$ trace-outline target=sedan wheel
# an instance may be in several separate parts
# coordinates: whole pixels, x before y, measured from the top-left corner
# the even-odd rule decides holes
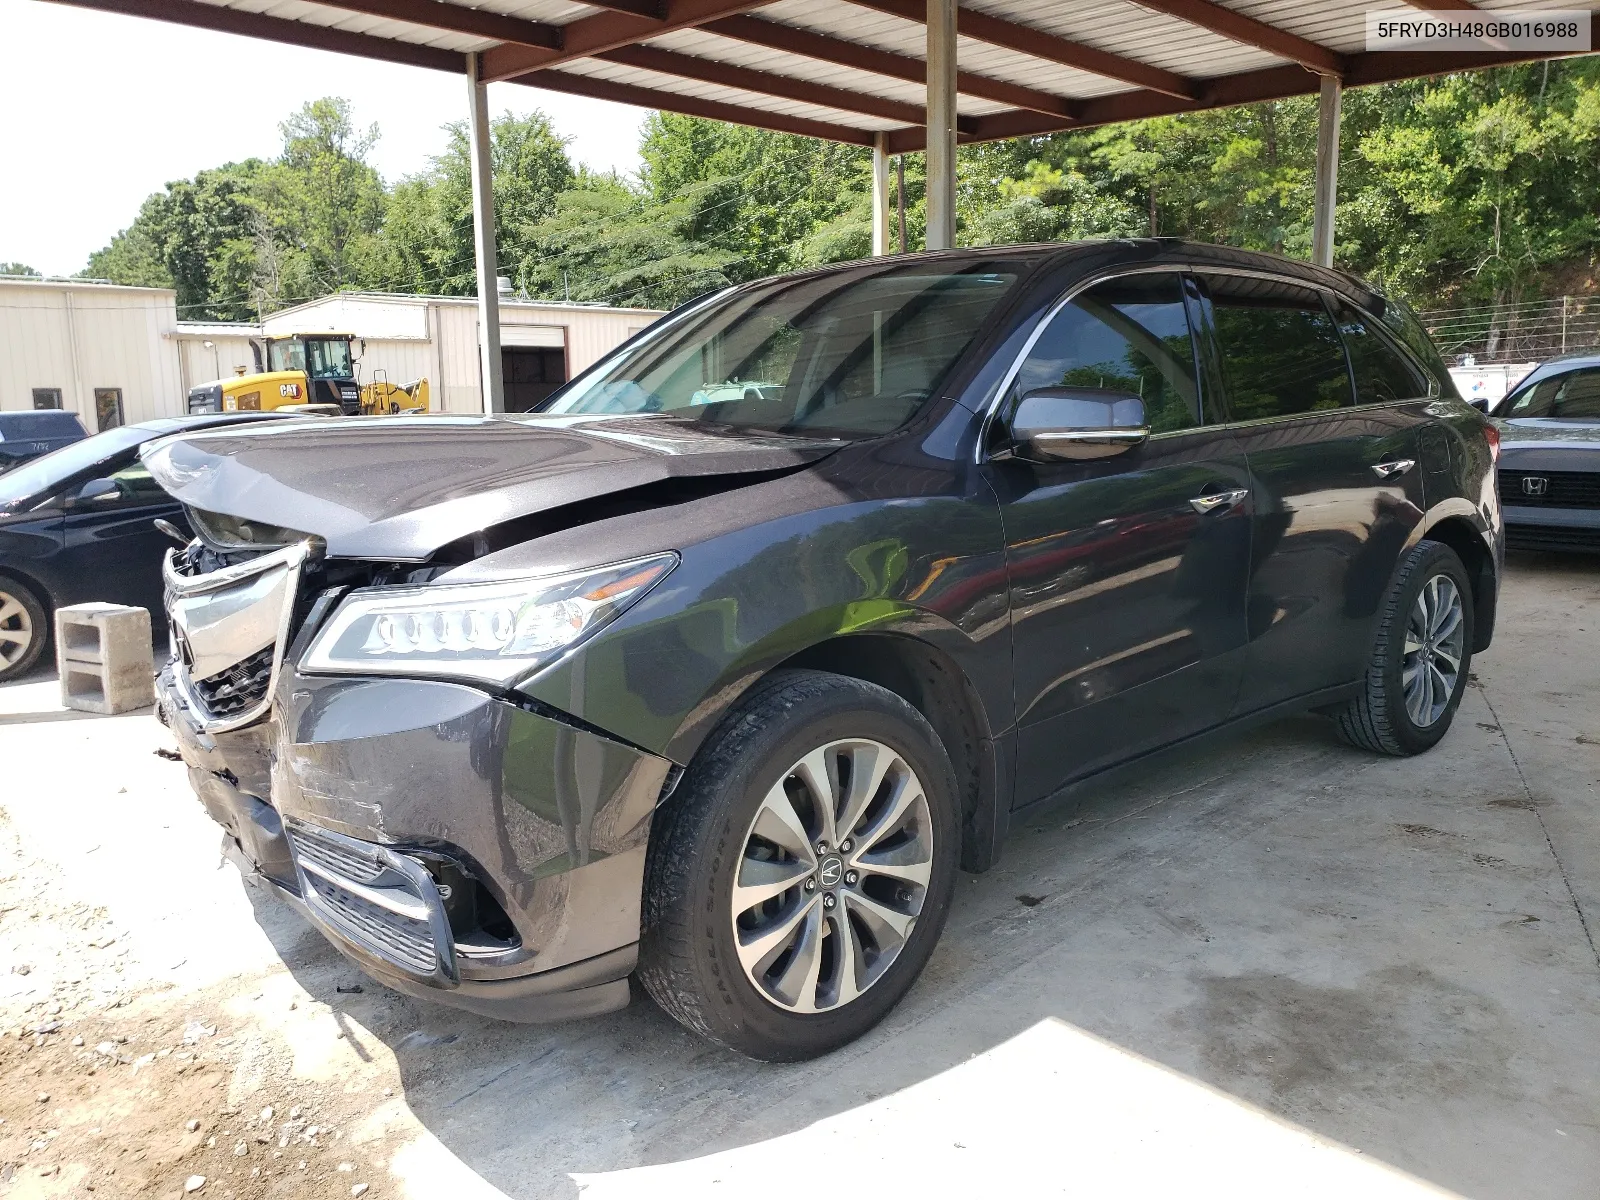
[[[5,591],[0,591],[0,671],[15,667],[31,651],[36,634],[31,614],[17,597]]]
[[[19,676],[32,668],[45,649],[49,630],[47,613],[30,589],[9,577],[0,575],[0,681]]]
[[[814,749],[798,761],[766,792],[745,834],[743,854],[731,893],[732,922],[739,960],[748,979],[769,1001],[793,1013],[823,1012],[849,1003],[878,982],[902,952],[921,912],[934,859],[934,832],[923,785],[905,759],[887,746],[872,740],[837,740]]]
[[[1463,656],[1465,633],[1465,614],[1461,593],[1453,580],[1443,573],[1427,579],[1412,608],[1405,641],[1403,677],[1407,712],[1418,729],[1432,726],[1441,718],[1455,693]]]

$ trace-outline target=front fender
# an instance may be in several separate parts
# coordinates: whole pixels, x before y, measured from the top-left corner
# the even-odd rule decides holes
[[[893,633],[919,639],[948,655],[967,676],[983,708],[986,727],[997,732],[1011,725],[1010,648],[1002,532],[997,508],[986,488],[972,495],[939,495],[839,504],[782,516],[685,547],[678,568],[622,619],[573,654],[521,685],[521,691],[656,754],[686,764],[716,721],[750,685],[778,664],[828,639],[848,634]]]

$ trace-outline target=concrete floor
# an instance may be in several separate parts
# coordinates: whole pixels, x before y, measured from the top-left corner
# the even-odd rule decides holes
[[[1600,858],[1600,560],[1514,559],[1495,641],[1445,743],[1417,760],[1380,759],[1340,745],[1324,721],[1292,720],[1181,757],[1016,830],[996,871],[964,879],[941,948],[907,1002],[867,1039],[818,1063],[780,1068],[741,1060],[694,1040],[643,1000],[614,1016],[556,1027],[509,1027],[414,1003],[370,987],[362,997],[334,994],[350,970],[275,901],[245,896],[231,868],[217,870],[214,834],[174,768],[150,755],[165,736],[147,715],[78,722],[51,710],[49,679],[0,688],[0,801],[24,844],[63,871],[64,889],[109,909],[129,928],[152,979],[182,991],[283,974],[339,1011],[380,1050],[412,1138],[392,1156],[386,1194],[475,1196],[813,1195],[837,1186],[909,1194],[1334,1196],[1458,1194],[1519,1200],[1600,1195]],[[86,840],[117,847],[148,882],[150,861],[178,857],[172,892],[130,887],[120,868],[86,865]]]

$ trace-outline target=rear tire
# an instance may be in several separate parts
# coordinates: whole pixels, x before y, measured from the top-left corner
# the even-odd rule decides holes
[[[1341,736],[1352,745],[1378,753],[1399,756],[1417,755],[1437,744],[1449,729],[1468,682],[1474,633],[1472,592],[1466,571],[1455,551],[1440,542],[1423,540],[1406,555],[1386,601],[1373,653],[1361,692],[1336,719]]]
[[[25,675],[37,662],[49,643],[50,629],[49,615],[44,605],[30,588],[12,577],[0,574],[0,683]]]
[[[956,880],[959,834],[956,781],[944,748],[923,716],[894,693],[862,681],[817,671],[782,671],[759,683],[721,722],[693,761],[676,793],[657,816],[648,855],[639,978],[658,1006],[688,1028],[730,1049],[767,1061],[800,1061],[827,1053],[859,1037],[883,1018],[908,991],[930,956],[944,924]],[[819,801],[825,793],[833,808],[830,816]]]

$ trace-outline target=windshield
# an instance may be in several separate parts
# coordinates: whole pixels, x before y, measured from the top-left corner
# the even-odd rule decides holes
[[[1544,418],[1595,421],[1600,419],[1600,368],[1588,367],[1551,375],[1507,396],[1495,410],[1495,415],[1504,418]]]
[[[347,379],[352,377],[350,347],[347,338],[333,339],[307,339],[306,344],[306,356],[308,372],[312,379]]]
[[[150,430],[134,427],[122,427],[85,438],[27,463],[0,476],[0,512],[13,511],[44,497],[70,479],[103,461],[154,436]]]
[[[1020,276],[1024,266],[1014,260],[963,260],[876,266],[772,281],[736,292],[689,311],[573,382],[541,409],[552,414],[667,413],[715,425],[771,431],[863,436],[891,431],[909,420],[934,392]]]

